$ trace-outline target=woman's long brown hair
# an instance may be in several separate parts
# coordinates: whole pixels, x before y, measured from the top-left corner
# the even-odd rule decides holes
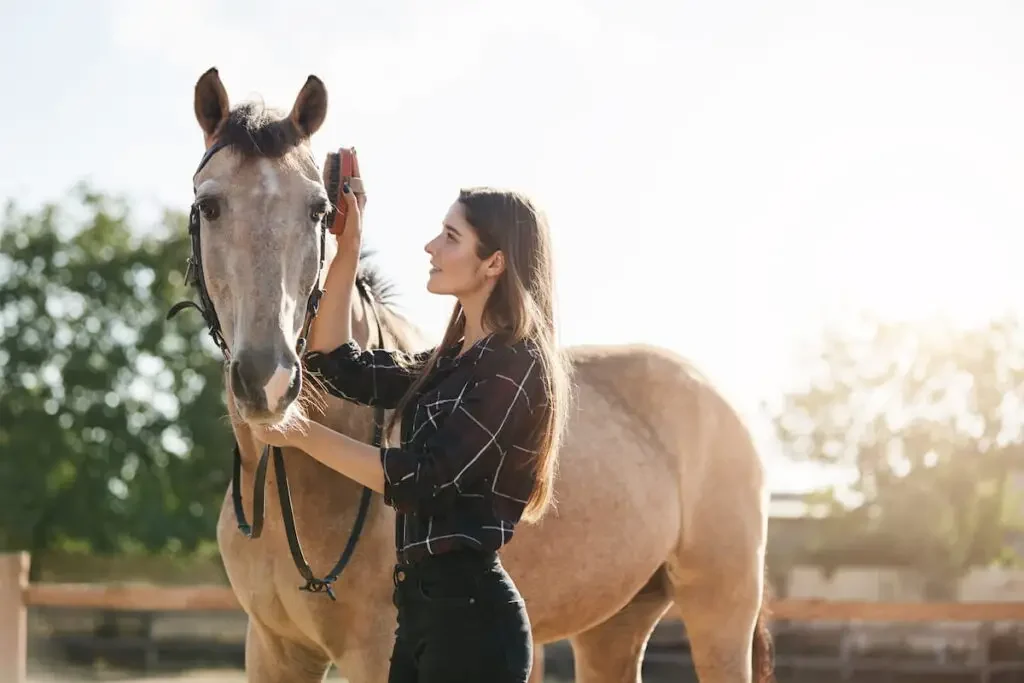
[[[541,518],[552,500],[553,481],[557,468],[557,455],[565,425],[569,398],[569,368],[558,347],[554,318],[553,269],[550,235],[546,219],[526,195],[517,192],[484,187],[461,190],[458,199],[479,241],[478,256],[485,259],[499,249],[503,252],[506,266],[487,301],[483,314],[484,328],[500,333],[511,343],[529,339],[539,351],[547,396],[547,406],[534,461],[535,484],[522,516],[523,521],[533,522]],[[457,343],[464,336],[465,322],[461,305],[456,302],[441,342],[392,414],[385,433],[390,433],[410,400],[414,397],[433,368],[441,351]]]

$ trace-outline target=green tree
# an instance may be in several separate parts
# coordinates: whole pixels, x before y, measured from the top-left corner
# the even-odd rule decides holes
[[[136,227],[124,202],[80,187],[63,206],[48,205],[35,212],[23,212],[8,204],[0,227],[0,548],[38,551],[61,547],[107,553],[138,549],[153,551],[190,550],[212,537],[230,471],[230,434],[222,401],[219,352],[209,342],[199,316],[180,315],[171,325],[163,319],[169,306],[189,293],[182,280],[189,247],[185,216],[168,212],[156,227]]]
[[[973,567],[1007,558],[1009,476],[1024,471],[1021,440],[1024,411],[1024,331],[1019,320],[1005,317],[979,329],[956,329],[940,323],[917,324],[861,321],[855,330],[828,330],[807,384],[786,396],[774,417],[776,433],[789,456],[853,469],[856,473],[850,504],[839,505],[836,490],[821,491],[816,499],[832,502],[835,519],[815,541],[812,549],[825,564],[885,562],[914,566],[924,571],[934,593],[948,592],[955,580]]]

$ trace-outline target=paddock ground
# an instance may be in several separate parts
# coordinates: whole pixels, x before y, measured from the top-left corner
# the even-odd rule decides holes
[[[180,674],[163,674],[140,677],[134,674],[128,674],[68,668],[52,669],[46,670],[30,671],[27,683],[247,683],[244,672],[235,670],[221,669],[188,672]],[[335,672],[331,672],[325,680],[334,683],[344,683],[344,679]],[[566,679],[546,678],[544,683],[567,683]]]
[[[134,683],[247,683],[243,672],[220,670],[191,672],[179,675],[158,675],[141,677],[112,673],[105,674],[85,671],[66,670],[62,671],[41,672],[31,673],[28,678],[28,683]],[[327,680],[336,681],[343,680],[332,676]]]

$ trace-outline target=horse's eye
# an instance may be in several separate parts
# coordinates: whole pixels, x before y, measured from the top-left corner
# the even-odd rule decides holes
[[[219,202],[213,198],[204,198],[198,201],[198,207],[203,217],[209,221],[216,220],[220,215],[220,209]]]
[[[317,203],[310,207],[310,219],[315,222],[319,222],[323,219],[327,212],[328,207],[326,203]]]

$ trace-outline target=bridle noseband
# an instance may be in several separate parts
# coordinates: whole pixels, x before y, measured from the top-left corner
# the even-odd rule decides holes
[[[331,600],[335,600],[332,587],[350,560],[365,524],[373,489],[364,486],[356,519],[348,541],[337,563],[325,577],[317,579],[304,557],[296,532],[290,493],[282,448],[265,446],[257,465],[254,481],[252,526],[246,521],[241,494],[241,451],[236,439],[233,449],[232,500],[238,528],[245,537],[253,539],[261,537],[264,522],[266,477],[269,458],[272,452],[280,505],[289,549],[297,569],[307,583],[300,590],[326,593]],[[227,360],[231,357],[215,308],[206,287],[201,254],[201,213],[198,203],[192,203],[189,219],[189,231],[191,242],[191,254],[187,262],[185,284],[195,288],[200,302],[185,299],[171,307],[165,318],[169,320],[186,308],[194,308],[200,312],[211,336]],[[326,236],[336,211],[332,202],[332,210],[321,220],[319,239],[319,260],[316,278],[307,302],[305,319],[296,345],[296,352],[301,359],[305,351],[310,327],[317,314],[323,293],[320,282],[325,259]],[[374,307],[372,297],[357,279],[357,289],[375,318],[379,348],[384,343],[380,317]],[[382,408],[374,408],[373,446],[380,447],[383,435],[384,413]],[[194,174],[193,180],[217,151],[227,147],[226,143],[217,141],[207,149]]]

